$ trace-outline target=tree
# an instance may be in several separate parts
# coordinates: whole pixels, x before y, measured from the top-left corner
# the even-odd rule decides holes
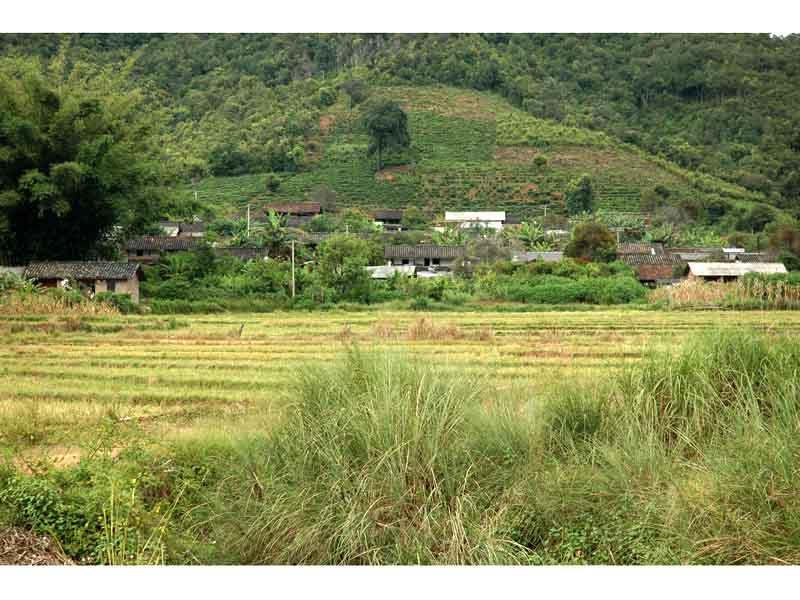
[[[410,138],[408,130],[407,116],[397,102],[383,98],[376,98],[369,101],[364,108],[363,119],[364,125],[370,138],[368,153],[371,156],[377,153],[377,170],[380,171],[383,167],[383,155],[385,151],[394,148],[407,148],[410,144]]]
[[[316,268],[314,272],[320,283],[325,287],[334,290],[337,298],[361,301],[368,300],[371,288],[371,279],[365,267],[369,265],[374,253],[371,243],[358,237],[346,235],[334,235],[323,242],[318,249]]]
[[[54,75],[56,64],[52,65],[49,77],[37,60],[0,59],[0,257],[18,264],[37,259],[83,259],[108,256],[111,251],[107,242],[118,225],[125,231],[142,231],[158,218],[162,201],[161,185],[164,178],[163,161],[155,134],[161,114],[156,108],[146,106],[143,93],[128,86],[126,72],[99,71],[78,63],[68,75]]]
[[[516,236],[522,243],[526,250],[530,250],[542,243],[546,241],[546,235],[542,226],[538,222],[534,221],[532,222],[523,222],[517,230],[516,232]]]
[[[460,246],[466,244],[467,238],[463,229],[457,225],[447,225],[442,232],[438,231],[433,233],[433,242],[438,245],[445,246]]]
[[[373,220],[363,211],[357,208],[349,208],[342,211],[339,216],[337,230],[341,232],[358,233],[368,233],[375,232],[376,228]]]
[[[324,108],[333,105],[336,101],[336,93],[332,88],[322,86],[318,91],[317,98],[317,102],[320,107]]]
[[[265,178],[265,186],[266,190],[270,193],[274,193],[279,190],[281,185],[281,181],[279,177],[273,173],[268,173]]]
[[[271,255],[276,256],[286,249],[287,239],[287,233],[285,229],[286,220],[284,216],[277,214],[274,210],[270,209],[267,215],[267,219],[263,226],[262,237],[264,247],[268,248]]]
[[[738,222],[738,228],[742,230],[749,230],[755,232],[760,232],[764,230],[765,226],[774,220],[775,216],[775,211],[770,207],[764,204],[757,204],[742,218]]]
[[[417,207],[412,206],[403,210],[401,225],[404,230],[423,230],[428,228],[429,224],[429,220],[423,211]]]
[[[573,180],[568,186],[566,193],[566,207],[569,214],[573,215],[585,212],[593,212],[594,208],[594,193],[592,187],[590,175],[584,174],[578,178]]]
[[[616,242],[614,234],[603,224],[596,222],[588,222],[577,225],[573,231],[571,239],[564,250],[566,256],[585,261],[596,262],[612,262],[616,256]]]
[[[340,88],[348,95],[351,110],[356,105],[360,104],[367,98],[368,92],[365,82],[359,79],[352,78],[347,80],[341,84]]]
[[[334,212],[336,209],[336,192],[327,185],[322,184],[315,187],[309,194],[309,199],[314,202],[319,202],[322,212]]]

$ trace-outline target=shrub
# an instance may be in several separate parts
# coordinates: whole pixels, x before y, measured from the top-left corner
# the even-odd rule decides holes
[[[130,294],[122,294],[111,292],[101,292],[95,295],[95,299],[97,302],[106,303],[114,307],[122,314],[132,314],[138,312],[138,306],[133,301]]]

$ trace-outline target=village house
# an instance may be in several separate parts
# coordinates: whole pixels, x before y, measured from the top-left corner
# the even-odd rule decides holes
[[[647,285],[654,285],[670,283],[681,276],[680,270],[684,263],[679,256],[665,251],[663,244],[659,243],[640,242],[636,243],[622,243],[617,245],[617,259],[634,269],[640,282]]]
[[[657,254],[637,254],[631,253],[618,255],[618,259],[634,269],[640,282],[647,285],[653,285],[666,284],[682,277],[681,271],[685,264],[678,256],[669,253]]]
[[[91,293],[110,292],[121,294],[128,294],[135,303],[139,303],[139,284],[141,269],[137,263],[113,262],[33,262],[25,269],[24,276],[35,281],[45,287],[64,287],[70,281],[78,282],[80,286],[88,289]]]
[[[379,209],[371,211],[370,214],[375,224],[380,225],[386,231],[398,231],[402,230],[402,223],[403,211],[394,209]]]
[[[257,248],[241,246],[235,247],[214,247],[212,250],[215,256],[219,257],[223,257],[227,256],[237,258],[244,261],[251,260],[263,260],[269,257],[269,251],[265,248]]]
[[[161,221],[157,223],[160,229],[163,236],[168,237],[177,237],[180,231],[180,223],[172,221]]]
[[[697,279],[705,281],[734,281],[749,273],[775,274],[788,273],[783,263],[777,262],[740,262],[728,261],[726,262],[688,262],[689,279]]]
[[[198,238],[188,237],[147,236],[129,240],[126,245],[126,249],[128,261],[143,264],[152,264],[158,261],[163,254],[185,251],[195,250],[203,245],[204,241]]]
[[[445,223],[457,226],[464,229],[475,228],[486,228],[496,230],[502,230],[506,220],[506,215],[505,211],[469,211],[465,212],[449,211],[445,211]]]
[[[663,244],[658,242],[653,243],[649,242],[638,242],[634,243],[621,243],[617,245],[617,255],[621,257],[627,255],[663,255],[665,252]]]
[[[525,263],[538,261],[545,262],[558,262],[564,259],[564,253],[559,251],[529,251],[525,252],[514,252],[511,256],[511,262],[516,263]]]
[[[418,245],[387,245],[384,249],[384,256],[388,264],[395,265],[411,265],[421,268],[425,268],[433,270],[446,270],[452,268],[454,263],[465,256],[465,246],[444,246],[424,244]]]
[[[200,221],[194,222],[160,221],[158,225],[162,232],[162,236],[167,237],[204,237],[206,230],[206,224]]]
[[[720,261],[723,257],[720,249],[711,247],[670,247],[668,251],[669,253],[674,255],[686,262],[698,262],[719,259]]]
[[[184,222],[179,224],[178,237],[199,238],[205,237],[207,225],[202,221],[190,222],[192,223]]]

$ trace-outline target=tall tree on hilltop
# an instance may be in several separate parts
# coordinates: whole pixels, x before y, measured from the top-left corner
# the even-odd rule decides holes
[[[365,104],[363,116],[364,125],[370,137],[370,143],[368,151],[370,156],[377,154],[377,170],[380,171],[383,167],[383,155],[386,150],[393,148],[407,148],[410,144],[407,116],[397,102],[384,98],[375,98]]]
[[[594,209],[594,192],[592,186],[590,175],[584,174],[569,183],[566,194],[566,206],[570,215],[575,215],[584,212],[592,213]]]
[[[145,106],[145,95],[139,90],[128,90],[125,71],[102,70],[78,63],[67,73],[60,58],[54,59],[46,72],[37,60],[0,59],[0,258],[17,264],[38,259],[81,259],[102,257],[113,252],[107,243],[117,226],[123,227],[121,233],[139,231],[158,218],[161,200],[160,187],[164,170],[159,149],[153,134],[157,125],[158,109]]]

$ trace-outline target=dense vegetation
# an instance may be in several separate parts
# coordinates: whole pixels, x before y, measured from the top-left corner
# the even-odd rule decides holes
[[[571,180],[592,164],[610,172],[594,185],[600,204],[620,210],[636,210],[642,197],[661,185],[661,204],[677,205],[704,196],[707,203],[720,198],[762,200],[778,207],[795,208],[800,197],[800,115],[790,100],[798,93],[799,36],[619,34],[587,35],[502,34],[453,34],[175,35],[147,34],[2,35],[0,52],[63,58],[67,69],[81,60],[108,66],[128,63],[132,80],[150,92],[153,105],[165,108],[171,117],[160,133],[175,174],[183,179],[205,180],[196,187],[213,206],[220,203],[228,185],[239,203],[255,195],[267,197],[263,176],[229,183],[205,176],[281,173],[281,196],[302,196],[320,181],[331,186],[346,203],[383,204],[465,202],[464,195],[483,203],[523,195],[514,203],[535,205],[555,193],[564,194]],[[366,153],[367,139],[352,128],[360,104],[370,95],[381,95],[410,107],[411,152],[386,161],[416,164],[413,173],[398,172],[392,185],[374,180]],[[435,93],[437,84],[479,90],[480,94]],[[522,173],[511,179],[499,162],[511,161]],[[510,111],[496,102],[502,96],[516,108]]]

